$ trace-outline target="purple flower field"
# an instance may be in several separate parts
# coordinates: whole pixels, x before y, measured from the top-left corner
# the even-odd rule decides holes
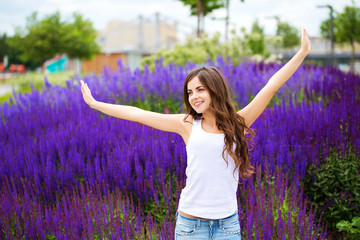
[[[174,239],[175,214],[180,193],[185,184],[186,153],[184,144],[178,135],[159,131],[139,124],[103,115],[87,106],[82,98],[79,83],[80,77],[67,81],[67,87],[52,86],[45,80],[46,88],[41,92],[34,90],[29,94],[17,95],[11,105],[4,103],[0,109],[0,239]],[[293,76],[279,91],[269,106],[252,127],[256,132],[254,149],[251,153],[251,160],[256,168],[256,174],[239,185],[238,200],[243,239],[327,239],[326,227],[317,222],[313,209],[307,210],[307,200],[300,182],[305,176],[307,166],[312,163],[319,165],[334,150],[345,155],[351,150],[360,156],[360,77],[334,68],[322,68],[311,66],[301,66]],[[158,64],[154,72],[136,70],[132,72],[119,62],[119,71],[104,70],[100,76],[90,75],[84,78],[96,99],[101,101],[133,105],[156,111],[180,112],[183,108],[182,101],[182,92],[185,76],[195,65],[189,63],[184,68],[171,65],[167,67]],[[229,82],[234,100],[239,108],[245,106],[281,65],[245,62],[236,67],[219,59],[216,63],[208,63],[219,68]]]

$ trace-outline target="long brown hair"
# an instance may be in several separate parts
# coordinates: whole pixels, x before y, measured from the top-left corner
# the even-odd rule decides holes
[[[222,156],[228,165],[227,155],[229,155],[234,159],[235,165],[234,173],[238,169],[242,179],[245,179],[251,176],[254,172],[254,167],[250,165],[249,154],[249,150],[252,150],[254,143],[253,139],[254,133],[251,129],[246,126],[244,118],[237,114],[235,107],[231,99],[229,89],[222,74],[214,67],[201,67],[192,70],[187,76],[185,80],[183,96],[186,107],[186,115],[184,119],[185,122],[190,114],[196,120],[201,119],[202,115],[196,112],[191,106],[189,102],[188,87],[187,89],[188,84],[196,75],[200,81],[209,92],[211,99],[210,108],[215,114],[217,128],[225,133],[224,141],[225,145],[222,154]],[[235,151],[232,149],[235,143]]]

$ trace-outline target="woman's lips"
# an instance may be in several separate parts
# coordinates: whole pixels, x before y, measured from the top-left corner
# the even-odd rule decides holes
[[[201,106],[203,104],[203,100],[202,102],[198,102],[194,103],[194,106],[197,107]]]

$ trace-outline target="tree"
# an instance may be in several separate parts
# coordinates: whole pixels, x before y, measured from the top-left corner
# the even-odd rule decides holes
[[[27,70],[28,69],[36,69],[36,67],[38,67],[40,63],[31,59],[27,61],[22,61],[20,58],[22,51],[13,47],[11,47],[8,43],[8,41],[11,41],[11,36],[10,38],[4,33],[0,38],[0,62],[3,61],[5,55],[6,56],[8,57],[8,67],[12,64],[17,64],[21,63],[25,65]]]
[[[282,21],[281,22],[279,18],[277,18],[278,22],[276,35],[282,37],[282,48],[287,49],[291,48],[300,44],[300,37],[298,36],[298,32],[299,32],[297,28],[292,26],[286,22]]]
[[[6,42],[7,38],[7,36],[5,32],[1,37],[0,35],[0,63],[3,59],[5,55],[6,56],[8,53],[8,47]]]
[[[224,5],[226,9],[225,25],[225,39],[227,42],[228,38],[228,30],[230,15],[229,16],[230,4],[230,0],[224,0]],[[242,2],[244,2],[244,0],[239,0]]]
[[[325,39],[330,39],[330,19],[326,19],[328,20],[323,21],[320,26],[320,30],[322,37],[327,38]],[[335,37],[334,35],[334,40],[336,41]],[[335,26],[334,27],[335,29]]]
[[[224,6],[224,0],[179,0],[185,5],[190,5],[191,15],[195,16],[196,15],[198,19],[197,28],[197,36],[200,37],[204,31],[204,17],[208,14],[217,9],[225,7]]]
[[[245,35],[245,38],[246,36],[250,48],[253,54],[256,54],[265,55],[266,50],[265,45],[264,34],[264,30],[259,24],[257,19],[256,19],[252,26],[251,32],[250,35]]]
[[[8,40],[9,45],[22,52],[20,58],[23,61],[33,60],[42,63],[47,59],[54,57],[57,54],[67,54],[69,57],[76,58],[88,59],[100,51],[100,47],[95,42],[97,34],[90,21],[84,19],[80,14],[74,13],[72,21],[62,21],[59,12],[46,16],[43,20],[37,20],[37,11],[27,18],[27,23],[25,29],[18,27],[15,30],[15,36],[9,39]]]
[[[360,8],[353,6],[345,6],[343,13],[337,13],[334,19],[334,41],[337,43],[347,43],[351,45],[351,56],[350,67],[351,71],[354,71],[354,66],[355,44],[356,42],[360,43]],[[323,21],[320,27],[321,35],[325,38],[330,39],[330,29],[329,25],[330,19]]]
[[[65,27],[66,33],[64,36],[64,48],[67,54],[71,58],[76,58],[89,59],[96,54],[100,52],[100,48],[97,44],[95,40],[97,36],[97,34],[93,27],[91,21],[83,19],[83,16],[77,13],[74,13],[73,16],[74,21],[66,23]]]

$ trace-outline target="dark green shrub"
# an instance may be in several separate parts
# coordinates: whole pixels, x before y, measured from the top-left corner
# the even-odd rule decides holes
[[[356,240],[360,239],[360,217],[356,217],[352,219],[352,222],[346,221],[345,220],[341,221],[336,224],[337,229],[342,232],[346,232],[346,238],[350,240]]]
[[[327,159],[325,163],[316,167],[312,165],[308,168],[306,176],[303,181],[305,194],[310,198],[312,204],[315,208],[319,218],[321,214],[322,221],[328,223],[328,230],[336,230],[336,223],[342,220],[346,220],[350,221],[353,218],[360,215],[360,163],[359,158],[351,149],[347,154],[341,154],[333,151]]]

